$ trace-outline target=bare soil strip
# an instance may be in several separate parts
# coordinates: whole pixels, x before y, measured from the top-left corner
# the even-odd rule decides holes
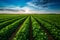
[[[29,31],[30,29],[29,36],[29,40],[33,40],[32,28],[31,16],[30,18],[30,27]]]
[[[26,19],[24,19],[24,20],[18,27],[15,31],[11,36],[9,39],[10,40],[12,40],[16,34],[17,32],[20,28]]]
[[[48,29],[45,28],[44,25],[43,25],[36,19],[35,19],[39,24],[41,27],[43,31],[44,29],[44,31],[47,35],[48,36],[48,40],[54,40],[54,39],[48,30]]]

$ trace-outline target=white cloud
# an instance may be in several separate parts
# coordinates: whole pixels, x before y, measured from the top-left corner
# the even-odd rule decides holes
[[[41,6],[37,6],[30,2],[28,2],[27,5],[30,6],[31,6],[38,9],[47,9],[49,8],[44,8]]]
[[[18,6],[9,6],[4,8],[7,9],[19,10],[15,12],[16,11],[6,11],[8,10],[4,11],[0,11],[0,13],[10,13],[11,14],[12,13],[17,14],[17,13],[19,14],[23,13],[24,14],[29,13],[27,14],[36,13],[40,14],[43,13],[51,13],[49,10],[48,12],[48,8],[44,8],[36,6],[33,4],[29,2],[28,1],[27,6],[22,7]],[[34,9],[36,8],[40,8],[40,10]],[[54,13],[53,11],[52,13]],[[31,6],[32,6],[32,7],[31,8]],[[56,13],[56,12],[55,11],[55,13]]]
[[[5,9],[9,9],[20,10],[22,8],[18,6],[8,6],[6,7],[5,8]]]
[[[17,6],[9,6],[4,8],[7,9],[17,10],[19,11],[13,12],[15,11],[10,11],[4,10],[6,11],[0,11],[0,13],[33,13],[37,12],[30,7],[28,6],[21,7]]]
[[[30,6],[37,7],[39,6],[36,6],[30,2],[26,3]]]

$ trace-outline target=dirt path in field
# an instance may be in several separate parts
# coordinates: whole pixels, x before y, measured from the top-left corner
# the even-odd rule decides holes
[[[39,24],[41,27],[43,31],[44,29],[44,31],[47,35],[48,36],[48,40],[54,40],[54,39],[48,30],[48,29],[45,28],[43,24],[42,26],[41,22],[40,24],[39,21],[35,19]]]
[[[29,40],[33,40],[32,28],[31,16],[30,18],[30,27],[29,31],[30,29],[29,36]]]
[[[24,19],[24,20],[18,27],[15,31],[14,33],[13,31],[13,33],[9,39],[9,40],[13,40],[14,37],[22,25],[26,19]]]
[[[50,36],[50,32],[43,26],[41,26],[41,27],[47,35],[48,36],[48,40],[54,40],[52,36],[51,34]]]
[[[12,35],[9,39],[10,40],[12,40],[16,34],[19,29],[20,29],[21,25],[20,25]]]

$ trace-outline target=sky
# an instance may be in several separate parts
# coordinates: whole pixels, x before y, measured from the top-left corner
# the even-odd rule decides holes
[[[60,13],[60,0],[0,0],[0,13]]]

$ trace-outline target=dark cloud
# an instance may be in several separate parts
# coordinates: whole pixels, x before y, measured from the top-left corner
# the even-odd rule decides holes
[[[31,2],[37,6],[47,7],[51,6],[50,7],[54,6],[58,6],[56,7],[60,6],[59,3],[60,5],[60,0],[39,0]]]
[[[0,11],[11,11],[18,12],[19,10],[12,9],[8,9],[0,8]]]

